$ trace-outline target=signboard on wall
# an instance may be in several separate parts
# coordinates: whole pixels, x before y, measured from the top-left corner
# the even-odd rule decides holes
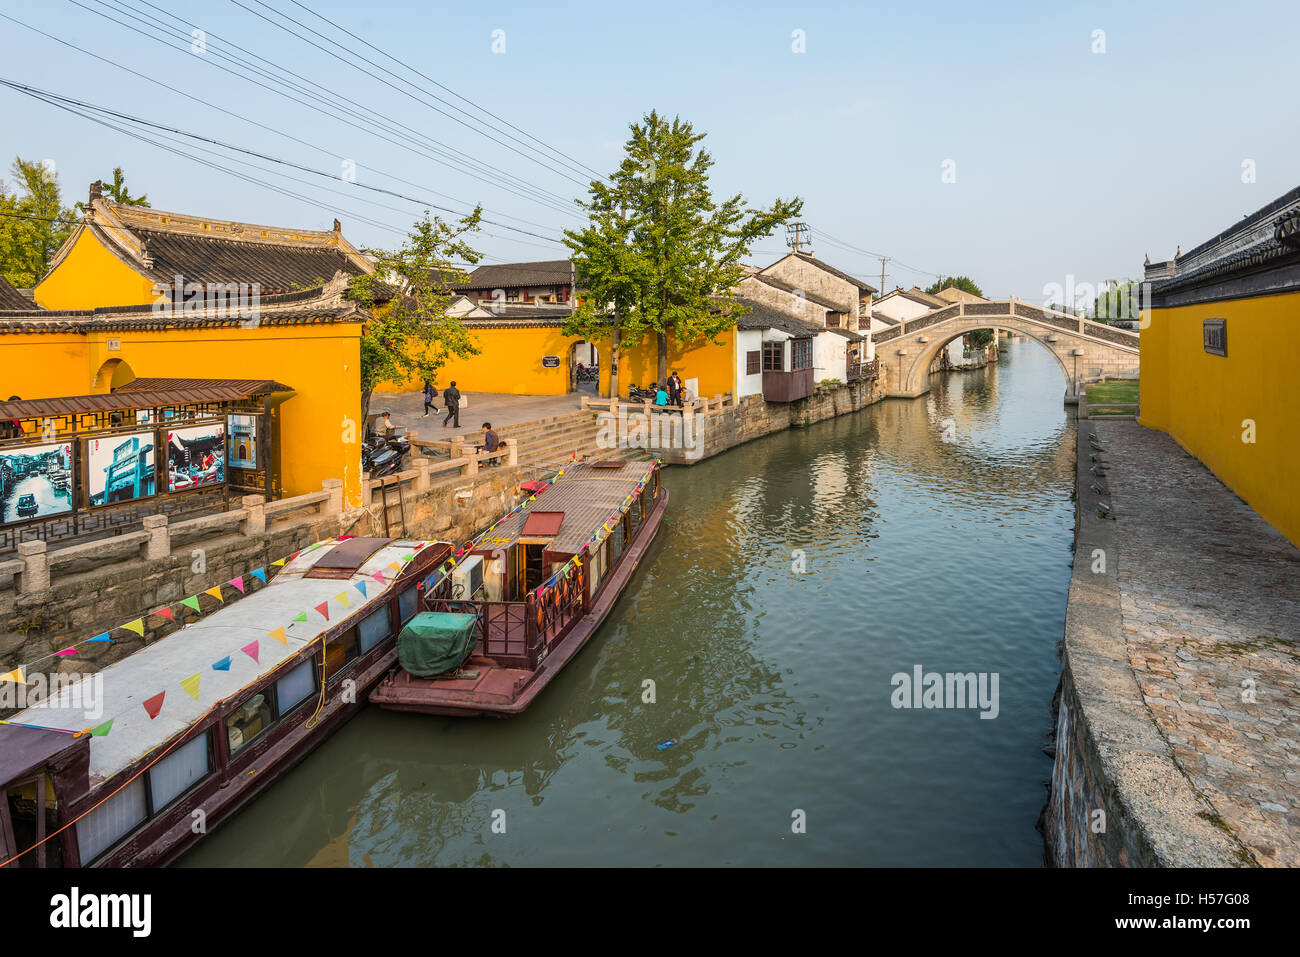
[[[10,523],[72,511],[72,445],[67,443],[0,448],[0,522]]]
[[[542,358],[542,364],[543,368],[558,368],[561,363],[560,357],[556,356],[546,356]]]
[[[256,470],[258,466],[257,433],[258,417],[254,415],[232,414],[228,416],[228,464],[233,468]]]
[[[1204,351],[1209,354],[1217,355],[1226,357],[1226,319],[1207,319],[1203,321],[1203,331]]]
[[[154,432],[139,432],[85,439],[87,503],[91,506],[99,506],[151,496],[155,493]]]

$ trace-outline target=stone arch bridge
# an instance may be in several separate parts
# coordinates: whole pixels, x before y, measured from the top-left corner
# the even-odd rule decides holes
[[[986,328],[1011,330],[1038,342],[1056,358],[1067,383],[1065,402],[1076,402],[1082,385],[1105,376],[1136,378],[1139,372],[1139,335],[1091,320],[1033,306],[1016,299],[972,303],[962,302],[915,318],[873,335],[877,357],[886,370],[887,396],[916,397],[929,391],[929,369],[938,352],[954,339],[973,330]]]

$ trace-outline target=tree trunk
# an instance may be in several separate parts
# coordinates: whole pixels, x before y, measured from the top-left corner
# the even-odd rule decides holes
[[[610,398],[620,397],[619,382],[619,368],[621,331],[616,324],[612,337],[610,371]],[[616,315],[616,323],[620,320]]]
[[[658,354],[657,373],[656,383],[660,385],[665,385],[668,379],[667,358],[667,337],[666,333],[657,333]]]
[[[361,420],[358,430],[358,438],[364,438],[365,432],[365,424],[368,418],[369,411],[373,390],[367,390],[363,389],[361,393]]]

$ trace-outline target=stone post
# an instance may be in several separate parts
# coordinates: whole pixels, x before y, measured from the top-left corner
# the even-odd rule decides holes
[[[462,452],[462,456],[465,463],[463,474],[467,476],[472,476],[478,473],[479,467],[478,456],[476,452],[466,453]]]
[[[507,465],[513,467],[518,466],[518,444],[512,441],[507,448]]]
[[[242,529],[244,535],[249,536],[260,535],[264,533],[266,528],[266,522],[263,495],[246,495],[241,498],[241,505],[245,509],[246,515]]]
[[[452,436],[450,448],[450,457],[453,459],[462,458],[464,455],[464,437],[459,435]]]
[[[428,469],[430,462],[429,458],[421,457],[413,460],[413,466],[416,472],[416,478],[414,484],[414,491],[417,493],[425,492],[429,490],[431,484]]]
[[[21,594],[34,594],[47,590],[50,585],[50,575],[46,551],[47,547],[45,541],[28,541],[17,544],[18,556],[25,566],[19,580],[19,590]]]
[[[322,488],[329,496],[322,509],[322,515],[340,515],[343,510],[343,483],[341,479],[322,479]]]
[[[170,552],[170,536],[168,526],[168,516],[161,514],[144,516],[143,526],[149,537],[145,545],[143,557],[147,560],[156,560],[169,558]]]

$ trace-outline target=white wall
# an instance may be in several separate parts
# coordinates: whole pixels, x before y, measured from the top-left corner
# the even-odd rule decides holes
[[[931,311],[930,307],[899,295],[895,295],[883,300],[877,300],[873,303],[872,310],[873,315],[881,314],[891,318],[903,321],[915,318]]]
[[[825,380],[845,381],[847,357],[847,340],[841,336],[827,331],[814,337],[813,348],[814,382],[821,382]]]
[[[736,343],[736,361],[737,365],[735,380],[737,384],[737,399],[749,395],[762,394],[762,372],[751,375],[746,373],[747,365],[746,356],[749,351],[760,351],[760,370],[761,368],[761,352],[763,337],[763,332],[759,330],[737,330]]]

